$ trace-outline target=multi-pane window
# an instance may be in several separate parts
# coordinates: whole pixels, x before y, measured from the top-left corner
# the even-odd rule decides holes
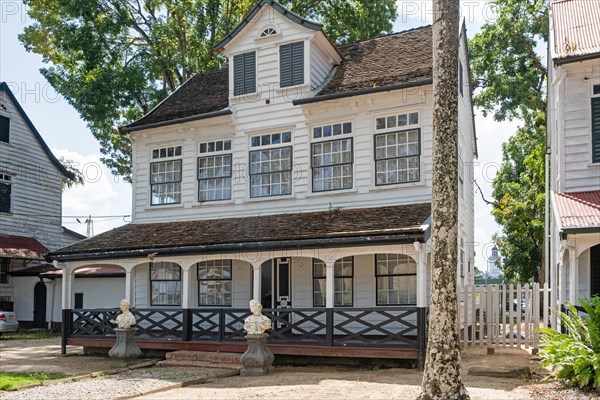
[[[419,112],[412,112],[376,118],[375,151],[375,161],[376,185],[382,185],[415,182],[420,181],[420,129],[416,128],[419,124]]]
[[[236,96],[256,92],[256,53],[254,51],[233,56],[234,80],[234,95]]]
[[[252,148],[267,146],[269,147],[250,151],[250,163],[249,167],[250,183],[250,197],[260,197],[284,195],[291,194],[292,190],[292,146],[280,147],[271,147],[274,145],[291,142],[291,132],[283,132],[273,134],[252,136],[250,139],[250,144]]]
[[[465,258],[464,243],[464,239],[460,236],[459,243],[459,266],[460,276],[464,278],[465,272]]]
[[[458,151],[458,185],[459,195],[462,199],[463,198],[464,186],[464,163],[461,154],[461,149],[459,146]]]
[[[12,177],[7,174],[0,173],[0,212],[7,213],[11,213],[11,181]]]
[[[181,202],[181,194],[182,164],[181,159],[172,159],[172,158],[181,156],[182,152],[181,146],[171,146],[152,150],[152,160],[168,159],[164,161],[154,162],[150,165],[151,201],[151,205],[172,204]]]
[[[150,265],[151,301],[151,306],[166,305],[181,305],[181,269],[179,265],[171,262],[152,262]]]
[[[338,259],[334,264],[334,306],[353,306],[353,256]],[[313,258],[313,307],[322,307],[326,305],[326,266],[324,262]]]
[[[593,86],[592,91],[593,96],[591,100],[591,115],[592,147],[592,163],[600,163],[600,84]]]
[[[10,133],[10,120],[8,117],[2,116],[0,114],[0,142],[2,142],[9,143]]]
[[[313,192],[344,189],[351,188],[353,184],[353,143],[352,138],[341,138],[334,140],[323,140],[331,137],[348,135],[352,134],[352,123],[348,122],[314,127],[312,137],[314,142],[312,145],[312,174],[313,176],[312,187]]]
[[[232,260],[213,260],[197,263],[198,291],[199,306],[211,306],[215,305],[222,306],[232,306]]]
[[[300,85],[304,83],[304,42],[296,42],[294,43],[286,44],[280,46],[280,87],[287,87],[296,85]]]
[[[417,282],[416,275],[417,266],[415,260],[409,256],[400,254],[377,254],[375,258],[376,264],[377,304],[378,305],[395,305],[416,304],[416,292]]]
[[[464,73],[462,61],[459,61],[458,77],[459,83],[459,92],[462,97],[463,95],[464,77]]]
[[[277,33],[276,29],[272,27],[268,27],[261,32],[260,37],[266,37],[276,35]]]
[[[10,263],[10,259],[5,257],[1,257],[3,258],[0,258],[0,284],[7,284],[8,282],[9,267]]]
[[[231,153],[223,153],[231,150],[231,140],[222,140],[213,142],[201,143],[199,151],[202,156],[198,158],[198,198],[200,202],[231,199],[232,171],[232,157]]]

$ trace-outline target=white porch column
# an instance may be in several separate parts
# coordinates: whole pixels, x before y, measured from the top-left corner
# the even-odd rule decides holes
[[[569,292],[570,290],[569,297],[569,301],[573,304],[577,304],[578,296],[577,297],[578,289],[578,268],[576,254],[576,250],[573,246],[568,246],[567,248],[569,252],[569,263],[570,273]]]
[[[133,278],[133,273],[131,269],[126,269],[125,274],[125,298],[129,303],[131,307],[134,307],[134,301]]]
[[[559,268],[559,277],[558,281],[559,287],[559,304],[562,305],[566,304],[566,267],[564,264],[564,250],[560,253]]]
[[[417,268],[417,307],[426,307],[427,302],[426,297],[426,288],[427,280],[426,261],[425,246],[419,242],[413,242],[416,254]]]
[[[54,266],[57,268],[62,268],[62,309],[67,310],[72,308],[72,301],[73,297],[72,288],[72,273],[69,268],[68,263],[62,264],[64,265],[59,265],[58,261],[53,261]]]
[[[334,292],[334,265],[335,261],[326,261],[326,308],[333,308],[334,306],[335,293]]]
[[[181,303],[182,309],[188,309],[190,304],[190,284],[191,266],[187,266],[185,269],[183,265],[181,269],[182,277],[182,282],[181,280],[182,288],[181,292],[182,296]]]
[[[256,300],[261,301],[261,264],[263,263],[258,262],[260,263],[252,263],[253,282],[252,293],[252,299]]]

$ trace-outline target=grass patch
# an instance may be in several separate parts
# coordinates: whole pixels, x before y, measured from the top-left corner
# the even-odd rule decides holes
[[[44,330],[40,331],[24,332],[18,332],[4,333],[0,336],[0,340],[32,340],[49,339],[54,338],[60,335],[57,333]]]
[[[0,391],[6,391],[25,386],[40,383],[44,381],[65,378],[69,375],[62,373],[53,373],[37,372],[29,373],[7,372],[0,372]]]

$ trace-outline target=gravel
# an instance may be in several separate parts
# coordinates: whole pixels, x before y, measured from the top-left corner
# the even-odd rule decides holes
[[[45,400],[50,399],[81,399],[92,400],[117,399],[123,397],[132,396],[167,387],[180,383],[216,375],[228,371],[221,369],[162,367],[155,367],[151,368],[131,370],[114,375],[107,375],[75,382],[61,382],[39,387],[11,392],[0,392],[0,400],[22,399],[31,400],[41,399]]]

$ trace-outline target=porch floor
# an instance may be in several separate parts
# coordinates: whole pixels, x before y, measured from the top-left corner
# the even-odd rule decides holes
[[[268,344],[268,348],[276,355],[288,355],[334,357],[368,358],[389,359],[399,359],[418,360],[418,349],[410,348],[372,347],[330,346],[286,344]],[[244,342],[215,342],[179,341],[137,339],[136,344],[141,349],[173,351],[180,350],[244,353],[248,345]],[[86,338],[67,338],[68,345],[96,348],[110,348],[115,344],[114,339]]]

